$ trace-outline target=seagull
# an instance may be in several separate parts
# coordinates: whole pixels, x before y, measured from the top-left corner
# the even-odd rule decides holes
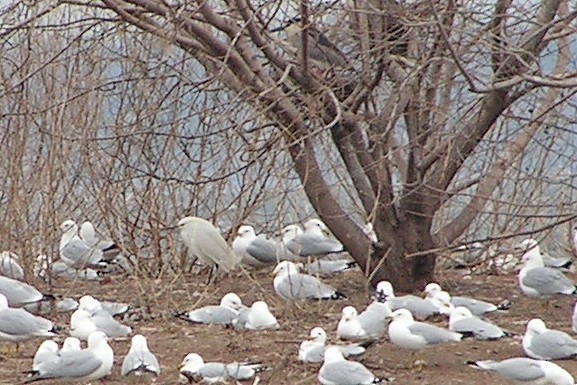
[[[470,310],[473,315],[481,315],[499,310],[497,306],[491,303],[484,301],[468,297],[458,296],[451,296],[447,293],[450,303],[455,307],[459,306],[464,307]],[[429,283],[425,288],[424,292],[425,292],[427,298],[435,298],[438,293],[444,292],[440,286],[436,283]]]
[[[317,219],[311,219],[305,223],[305,232],[296,224],[286,226],[282,231],[282,240],[286,247],[291,253],[304,257],[308,257],[323,256],[328,254],[339,253],[344,251],[343,245],[335,239],[327,237],[326,233],[328,230],[323,222]]]
[[[323,275],[336,273],[348,271],[356,267],[357,263],[349,259],[337,259],[333,260],[329,259],[326,260],[322,259],[315,259],[306,264],[306,269],[308,274],[314,275],[318,274]],[[303,264],[299,263],[300,266],[304,268]]]
[[[181,365],[180,371],[179,382],[184,384],[202,380],[208,383],[225,382],[229,380],[238,380],[240,381],[253,379],[257,373],[270,369],[262,364],[241,364],[236,362],[228,364],[217,362],[211,362],[205,363],[202,357],[198,354],[194,353],[190,353],[184,359]]]
[[[278,322],[274,315],[270,311],[265,301],[255,301],[250,308],[240,312],[238,318],[232,322],[236,330],[253,330],[276,329],[280,327]]]
[[[151,353],[148,347],[146,338],[142,335],[138,334],[132,337],[131,346],[123,361],[121,372],[122,376],[127,376],[133,373],[138,376],[142,375],[146,373],[151,373],[156,375],[160,375],[160,365],[155,355]]]
[[[531,384],[574,385],[575,381],[569,373],[555,363],[524,358],[511,358],[501,361],[485,360],[487,361],[468,361],[467,364],[478,370],[493,372],[517,384]]]
[[[307,339],[301,342],[298,353],[299,360],[308,363],[316,363],[323,362],[325,349],[331,346],[337,347],[343,355],[345,357],[363,355],[367,348],[361,344],[333,345],[326,345],[327,336],[325,330],[320,327],[315,327],[310,332],[310,339]]]
[[[273,283],[275,291],[280,297],[287,300],[302,299],[333,300],[346,298],[346,296],[333,287],[323,283],[317,278],[313,276],[299,273],[297,265],[289,261],[282,261],[274,269],[273,274],[276,274]]]
[[[82,269],[93,266],[101,266],[101,262],[103,259],[103,254],[101,250],[97,248],[91,247],[82,239],[80,239],[78,225],[72,220],[65,220],[60,227],[63,232],[60,242],[59,250],[61,259],[70,267],[77,269]]]
[[[306,57],[315,65],[321,68],[328,69],[332,67],[344,68],[348,66],[347,60],[343,53],[323,34],[310,23],[305,30],[300,17],[296,17],[288,21],[286,25],[271,30],[271,32],[276,32],[284,30],[286,33],[288,43],[293,47],[298,50],[297,54],[300,56],[302,51],[306,48]],[[303,46],[303,31],[307,33],[307,44]]]
[[[190,252],[210,267],[210,273],[208,279],[208,283],[212,283],[212,277],[216,269],[222,269],[225,273],[234,270],[240,261],[240,257],[235,254],[226,242],[216,227],[206,220],[198,217],[185,217],[178,222],[182,239],[189,249]]]
[[[46,340],[41,343],[36,352],[34,356],[32,366],[32,370],[35,371],[39,370],[44,365],[51,365],[54,361],[58,359],[58,345],[55,341],[51,340]]]
[[[0,294],[0,339],[14,342],[17,344],[16,349],[20,348],[17,343],[34,338],[50,338],[56,336],[56,327],[53,322],[42,317],[36,316],[21,308],[13,308],[9,307],[6,297]]]
[[[542,360],[548,360],[565,359],[577,357],[577,340],[573,339],[569,334],[558,330],[548,329],[545,324],[541,319],[536,318],[529,321],[526,330],[522,343],[523,349],[526,355],[532,358]]]
[[[92,381],[102,378],[111,373],[114,359],[114,353],[112,349],[108,344],[106,335],[103,332],[97,331],[88,336],[88,348],[78,351],[60,352],[57,360],[48,364],[41,365],[37,370],[32,370],[24,383],[48,379],[59,379],[75,381]]]
[[[406,309],[398,309],[391,314],[392,321],[389,325],[388,331],[391,342],[398,346],[409,349],[422,349],[426,347],[442,343],[457,341],[462,339],[462,334],[438,327],[434,325],[421,322],[414,321],[412,314]]]
[[[104,331],[107,336],[112,338],[119,337],[125,337],[132,333],[132,329],[129,327],[118,322],[108,310],[105,310],[100,302],[91,296],[87,295],[80,298],[79,303],[79,309],[87,311],[90,315],[91,320],[98,330]]]
[[[238,317],[240,310],[246,309],[238,295],[234,293],[228,293],[221,298],[220,305],[209,305],[187,312],[182,312],[176,313],[177,317],[193,323],[208,324],[232,325],[234,320]]]
[[[29,284],[11,278],[0,276],[0,294],[5,296],[10,306],[20,306],[50,299],[54,299],[53,295],[45,295]]]
[[[243,225],[239,227],[236,238],[232,241],[232,248],[235,253],[242,257],[241,262],[246,265],[254,267],[262,267],[270,265],[275,265],[282,260],[285,253],[277,247],[275,243],[269,240],[264,236],[257,236],[253,227],[248,225]]]
[[[374,300],[364,311],[359,314],[358,319],[363,328],[371,339],[377,339],[383,336],[386,330],[387,324],[387,317],[391,315],[392,311],[387,303],[382,303]]]
[[[386,303],[390,308],[393,311],[400,309],[407,309],[412,313],[415,318],[424,319],[434,315],[440,314],[436,306],[435,306],[425,299],[412,295],[407,295],[396,297],[392,285],[389,281],[382,281],[377,284],[375,296],[379,302]]]
[[[325,350],[324,357],[324,363],[320,369],[317,377],[320,383],[324,385],[365,385],[379,383],[383,380],[378,378],[360,362],[352,361],[347,361],[337,347],[329,347]]]
[[[102,251],[103,255],[103,259],[106,261],[112,261],[120,253],[120,249],[116,243],[110,240],[104,240],[96,236],[96,232],[93,224],[89,221],[84,221],[80,227],[79,233],[80,237],[84,240],[89,247],[98,249]]]
[[[361,340],[369,338],[369,334],[363,327],[359,319],[358,312],[354,306],[347,306],[342,309],[342,316],[338,324],[337,329],[337,335],[339,339],[344,340]]]
[[[512,336],[512,334],[503,330],[497,326],[477,317],[478,316],[473,315],[470,310],[464,307],[458,306],[451,312],[449,320],[449,330],[463,334],[465,336],[471,336],[478,340],[495,340]]]
[[[25,276],[23,268],[19,265],[18,261],[19,257],[15,253],[8,251],[4,251],[0,253],[0,275],[21,281],[23,281]]]
[[[519,272],[518,278],[521,289],[526,296],[540,298],[548,298],[555,295],[572,295],[576,293],[577,288],[573,282],[566,277],[563,273],[556,269],[544,266],[543,260],[540,251],[539,246],[534,239],[527,239],[520,244],[520,247],[524,252],[522,259],[524,265]]]
[[[23,306],[23,308],[34,314],[41,315],[48,314],[54,311],[60,313],[73,311],[77,309],[79,305],[77,301],[71,298],[64,298],[58,300],[53,303],[50,301],[43,301],[30,303]]]

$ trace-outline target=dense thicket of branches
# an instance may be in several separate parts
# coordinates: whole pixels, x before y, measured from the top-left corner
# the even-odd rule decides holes
[[[545,1],[521,6],[507,0],[487,2],[406,2],[358,0],[332,4],[235,1],[230,2],[130,0],[76,1],[64,2],[14,3],[3,10],[2,51],[2,145],[11,162],[0,169],[5,183],[2,213],[9,246],[27,254],[43,251],[54,243],[56,225],[68,216],[99,218],[113,234],[124,239],[127,252],[156,256],[170,255],[172,236],[161,230],[186,212],[216,220],[227,231],[248,220],[270,230],[312,214],[311,206],[375,282],[386,277],[401,289],[411,289],[432,278],[438,251],[467,241],[488,240],[570,220],[574,211],[574,90],[577,84],[575,56],[575,12],[566,1]],[[307,37],[313,29],[320,30],[342,50],[346,66],[316,62],[313,52],[302,48],[316,43]],[[290,44],[282,32],[271,32],[298,14],[301,20]],[[372,244],[360,229],[365,220],[373,224],[380,242]]]

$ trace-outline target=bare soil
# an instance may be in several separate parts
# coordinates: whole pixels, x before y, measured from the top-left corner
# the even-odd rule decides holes
[[[99,299],[129,302],[133,308],[123,321],[148,338],[149,346],[161,363],[162,373],[157,379],[125,378],[120,375],[122,361],[129,348],[130,339],[116,340],[110,342],[115,352],[115,366],[112,374],[101,383],[110,385],[147,383],[178,384],[178,366],[186,354],[197,351],[207,361],[250,361],[263,362],[273,369],[260,375],[260,384],[317,384],[316,376],[320,365],[305,365],[296,360],[299,342],[316,326],[323,326],[333,342],[341,310],[345,305],[354,305],[361,311],[370,301],[366,281],[358,270],[324,279],[348,294],[348,299],[344,301],[285,303],[276,297],[272,288],[272,278],[267,271],[256,271],[249,274],[241,273],[222,278],[209,287],[204,284],[206,277],[192,274],[158,279],[127,277],[119,277],[105,283],[95,283],[56,281],[52,290],[54,294],[78,298],[85,294],[91,294]],[[413,359],[423,359],[427,364],[421,372],[409,368],[410,352],[396,347],[384,339],[375,344],[360,360],[380,377],[395,379],[393,383],[406,385],[471,384],[506,384],[507,382],[493,375],[477,371],[463,364],[466,360],[500,359],[523,355],[520,337],[529,318],[541,317],[549,327],[561,329],[571,333],[571,317],[574,299],[569,297],[557,298],[549,302],[547,308],[545,301],[530,299],[522,295],[515,276],[474,276],[467,280],[459,272],[439,273],[438,280],[442,287],[455,295],[467,295],[497,303],[507,299],[513,302],[509,311],[488,315],[488,319],[519,336],[511,339],[483,342],[471,340],[428,348],[415,354]],[[190,310],[203,305],[218,303],[221,297],[230,290],[236,292],[246,305],[258,300],[266,300],[281,325],[280,331],[240,332],[217,326],[194,325],[173,317],[176,310]],[[21,383],[25,377],[23,371],[30,369],[33,356],[41,341],[33,340],[20,344],[20,355],[4,357],[0,364],[0,384]],[[57,314],[47,316],[67,329],[69,314]],[[572,374],[577,375],[577,362],[572,360],[557,362]],[[431,320],[441,326],[448,326],[448,319]],[[33,282],[39,288],[49,290],[41,282]],[[0,341],[0,348],[8,348],[10,343]],[[62,381],[43,381],[47,384],[58,384]],[[67,335],[65,330],[59,342]]]

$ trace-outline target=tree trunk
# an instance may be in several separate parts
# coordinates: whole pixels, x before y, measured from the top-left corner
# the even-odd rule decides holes
[[[376,269],[371,278],[371,285],[376,286],[381,280],[389,280],[396,290],[407,292],[411,292],[415,290],[422,290],[426,284],[434,280],[434,275],[436,256],[435,252],[426,252],[426,250],[434,250],[435,246],[427,224],[420,217],[410,217],[410,219],[401,222],[394,238],[396,242],[389,246],[376,247],[371,257],[371,271]],[[380,263],[383,257],[384,261]]]

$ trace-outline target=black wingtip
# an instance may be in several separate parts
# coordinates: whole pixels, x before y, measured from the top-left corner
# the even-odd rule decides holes
[[[337,290],[331,295],[331,299],[335,300],[346,299],[347,299],[347,296],[341,292]]]
[[[53,301],[57,299],[53,294],[45,294],[43,293],[42,299],[39,301]]]
[[[357,266],[357,262],[355,261],[351,261],[353,262],[348,262],[346,265],[346,269],[350,269],[355,267]]]
[[[175,318],[177,318],[190,322],[192,322],[188,316],[188,312],[184,311],[173,311],[172,314]]]
[[[465,361],[465,364],[470,366],[478,368],[479,367],[476,361],[468,360],[469,361]]]

